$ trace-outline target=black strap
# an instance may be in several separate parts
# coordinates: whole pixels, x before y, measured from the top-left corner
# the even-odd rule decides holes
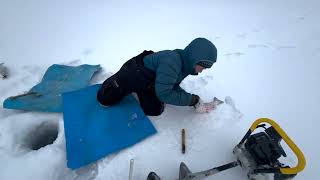
[[[135,57],[133,58],[136,59],[137,64],[144,66],[144,64],[143,60],[145,56],[155,53],[153,51],[149,51],[145,50],[144,51]]]

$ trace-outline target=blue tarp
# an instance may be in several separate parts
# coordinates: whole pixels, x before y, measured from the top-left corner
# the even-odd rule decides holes
[[[64,125],[66,141],[67,157],[67,164],[69,168],[76,169],[80,167],[91,163],[112,153],[137,143],[138,142],[151,135],[156,133],[156,130],[148,118],[143,112],[138,103],[133,96],[127,96],[119,103],[113,106],[108,107],[104,107],[99,104],[96,99],[96,93],[101,85],[95,85],[80,90],[63,94],[63,107]]]
[[[48,68],[41,82],[32,88],[28,93],[9,98],[4,101],[3,106],[5,108],[11,109],[28,110],[36,111],[53,112],[62,112],[62,93],[77,90],[88,86],[90,80],[94,73],[100,70],[100,65],[83,65],[75,67],[70,66],[60,65],[54,64]]]

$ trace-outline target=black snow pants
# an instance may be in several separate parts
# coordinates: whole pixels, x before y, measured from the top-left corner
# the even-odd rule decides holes
[[[164,108],[164,103],[161,102],[156,95],[155,90],[155,80],[156,76],[155,72],[145,67],[144,66],[143,58],[148,55],[154,53],[151,51],[144,51],[144,52],[126,62],[117,73],[113,75],[104,81],[102,85],[97,94],[97,100],[103,105],[108,106],[113,105],[117,103],[122,100],[122,98],[133,92],[137,94],[139,99],[140,105],[146,115],[155,116],[159,115],[163,112]]]

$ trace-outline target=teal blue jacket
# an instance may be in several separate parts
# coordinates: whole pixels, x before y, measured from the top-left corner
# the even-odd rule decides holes
[[[182,106],[189,106],[192,102],[192,95],[181,88],[180,84],[185,77],[189,75],[198,75],[195,71],[195,65],[200,62],[205,63],[207,67],[211,67],[216,61],[217,55],[217,50],[215,46],[208,40],[204,38],[197,38],[190,43],[185,49],[167,50],[157,52],[147,56],[144,59],[144,66],[156,72],[155,89],[157,97],[164,103]]]

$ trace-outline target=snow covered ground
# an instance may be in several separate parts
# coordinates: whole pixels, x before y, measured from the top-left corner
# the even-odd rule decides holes
[[[306,169],[295,179],[318,179],[320,164],[319,157],[320,145],[316,142],[320,137],[317,126],[320,97],[320,26],[319,22],[320,4],[317,0],[304,1],[300,0],[264,0],[258,1],[248,0],[174,1],[71,1],[10,0],[0,2],[0,62],[4,62],[10,70],[9,79],[0,80],[0,102],[10,96],[25,92],[40,81],[46,69],[53,63],[76,65],[81,63],[101,64],[105,70],[94,79],[93,83],[100,82],[113,73],[127,60],[146,49],[157,50],[183,48],[195,37],[206,37],[218,47],[218,60],[212,68],[195,77],[188,77],[183,83],[183,87],[190,92],[196,93],[206,100],[210,100],[215,96],[221,99],[228,95],[232,97],[241,113],[236,112],[228,105],[222,105],[214,112],[202,115],[196,114],[188,107],[167,106],[164,113],[158,117],[150,117],[159,133],[132,147],[107,157],[88,167],[73,172],[66,167],[65,144],[62,115],[0,109],[0,180],[14,179],[19,180],[26,179],[43,180],[73,179],[118,180],[127,179],[130,159],[135,159],[133,179],[145,179],[149,171],[155,171],[164,179],[177,179],[179,163],[183,160],[193,172],[203,170],[235,160],[231,150],[239,141],[254,120],[260,117],[268,117],[276,120],[302,150],[306,156],[307,164]],[[37,132],[36,127],[45,124],[59,131],[58,137],[53,144],[35,151],[30,150],[28,144],[32,139],[30,134]],[[206,179],[247,179],[240,168],[234,168]],[[187,131],[187,152],[183,156],[180,151],[180,132],[183,127]],[[293,156],[287,161],[295,166],[296,160]]]

